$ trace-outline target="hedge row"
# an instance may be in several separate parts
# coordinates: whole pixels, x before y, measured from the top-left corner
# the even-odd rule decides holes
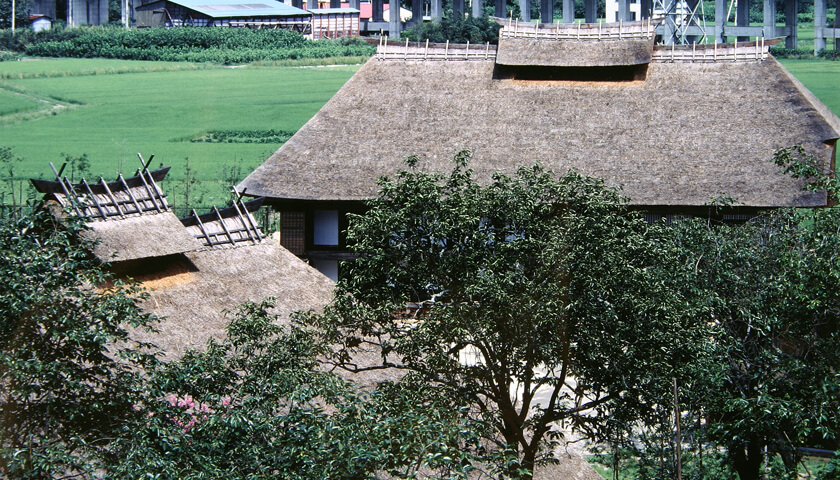
[[[21,51],[32,56],[89,58],[94,57],[140,60],[206,62],[225,64],[236,64],[260,61],[357,56],[370,56],[375,52],[374,47],[360,39],[347,39],[308,41],[298,33],[285,30],[252,30],[244,28],[223,28],[193,27],[141,29],[128,30],[118,28],[84,27],[80,28],[51,30],[30,35],[25,39],[3,37],[6,49]]]
[[[815,57],[813,48],[804,48],[790,49],[782,47],[771,47],[769,50],[772,55],[777,58],[804,59],[823,58],[829,60],[840,60],[837,50],[833,49],[825,49],[818,51]]]

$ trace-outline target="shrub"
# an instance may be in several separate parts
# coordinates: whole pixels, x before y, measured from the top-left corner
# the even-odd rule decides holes
[[[308,41],[299,33],[286,30],[253,30],[241,28],[216,28],[194,27],[125,30],[121,28],[97,27],[84,27],[41,32],[24,38],[0,39],[0,44],[13,51],[23,51],[32,56],[91,58],[93,57],[137,60],[207,62],[229,64],[295,59],[355,56],[371,56],[375,48],[360,39],[349,39]]]

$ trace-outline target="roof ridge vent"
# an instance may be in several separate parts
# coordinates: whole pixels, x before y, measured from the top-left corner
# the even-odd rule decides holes
[[[656,34],[656,27],[662,21],[651,19],[644,19],[640,21],[609,23],[560,23],[550,24],[526,22],[520,22],[518,18],[508,20],[501,20],[502,28],[499,32],[500,44],[505,39],[513,38],[518,39],[546,40],[605,41],[641,39],[653,41]]]

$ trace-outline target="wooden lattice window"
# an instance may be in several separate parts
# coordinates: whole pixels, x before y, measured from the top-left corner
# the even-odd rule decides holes
[[[281,215],[281,226],[280,230],[281,234],[281,245],[296,255],[303,255],[305,252],[305,214],[302,212],[283,212]]]

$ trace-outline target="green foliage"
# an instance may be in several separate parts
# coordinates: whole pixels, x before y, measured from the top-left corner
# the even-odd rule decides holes
[[[660,238],[666,230],[648,227],[640,215],[627,210],[618,192],[597,180],[571,172],[560,178],[538,166],[520,169],[513,178],[497,174],[488,186],[480,186],[467,167],[469,152],[461,152],[449,177],[416,171],[417,158],[408,158],[409,170],[380,181],[380,192],[365,215],[352,217],[347,240],[359,258],[346,266],[348,275],[338,283],[335,303],[322,315],[309,319],[328,340],[351,350],[362,341],[378,343],[388,359],[445,391],[453,407],[463,407],[496,430],[488,439],[506,462],[496,467],[510,477],[527,477],[537,461],[549,459],[553,422],[563,422],[598,440],[608,441],[644,423],[669,389],[671,376],[688,379],[688,368],[702,353],[708,333],[703,322],[692,323],[691,304],[676,294],[670,283],[681,279],[666,272],[679,270],[674,254]]]
[[[211,131],[206,134],[191,140],[193,142],[220,143],[260,143],[281,144],[288,140],[295,132],[284,131],[280,130],[228,130],[224,131]]]
[[[15,0],[15,25],[16,29],[26,30],[29,23],[29,12],[32,6],[31,0]],[[0,29],[11,29],[12,1],[0,2]]]
[[[55,478],[59,476],[92,473],[107,450],[108,439],[118,433],[119,419],[127,415],[139,384],[137,367],[149,365],[152,360],[146,348],[129,340],[125,326],[140,328],[150,325],[152,319],[136,306],[137,291],[133,286],[116,283],[107,288],[96,288],[109,280],[101,265],[86,252],[90,245],[80,237],[81,227],[77,222],[58,223],[48,211],[0,223],[0,278],[4,286],[0,293],[0,418],[0,472],[6,478]]]
[[[375,48],[360,39],[348,39],[308,41],[299,33],[281,29],[211,28],[195,27],[139,29],[127,29],[115,27],[80,27],[39,32],[32,37],[30,42],[23,46],[28,56],[91,58],[95,57],[140,60],[207,62],[229,65],[263,61],[350,56],[371,56]]]
[[[421,41],[428,40],[435,43],[443,43],[448,40],[452,43],[462,43],[483,44],[488,42],[492,44],[498,44],[498,33],[501,27],[486,16],[476,17],[469,16],[465,18],[444,18],[439,22],[426,22],[416,25],[403,33],[403,37],[413,41]]]
[[[235,311],[224,342],[211,342],[205,352],[190,351],[180,360],[162,366],[150,373],[148,399],[134,409],[134,420],[126,425],[126,432],[113,446],[109,474],[117,478],[138,478],[150,476],[163,479],[223,478],[240,479],[343,479],[370,478],[374,473],[385,472],[392,478],[415,478],[420,468],[433,470],[439,478],[463,478],[471,459],[464,441],[476,442],[456,413],[438,406],[435,391],[421,384],[388,385],[369,394],[360,393],[352,385],[318,368],[315,356],[323,352],[305,331],[277,326],[277,318],[271,314],[272,300],[242,305]]]
[[[784,173],[798,179],[803,179],[805,183],[805,189],[812,192],[825,192],[829,199],[836,201],[840,198],[840,183],[832,172],[827,171],[826,165],[822,165],[814,156],[807,153],[802,145],[795,146],[778,149],[774,153],[773,161],[777,165],[784,168]]]
[[[763,466],[766,448],[780,456],[783,466],[776,477],[795,476],[799,447],[834,440],[840,423],[840,385],[834,369],[840,362],[840,316],[840,299],[834,287],[840,279],[840,211],[832,208],[806,212],[783,210],[758,217],[743,225],[710,225],[700,221],[684,221],[673,227],[684,263],[693,267],[682,287],[692,292],[691,297],[704,304],[716,331],[709,362],[696,375],[692,386],[681,390],[685,423],[692,434],[710,438],[726,452],[727,465],[743,480],[757,479]],[[794,176],[814,179],[810,187],[834,192],[834,186],[811,161],[801,161],[801,147],[777,151],[777,161]],[[701,418],[705,418],[708,424],[700,428]]]

